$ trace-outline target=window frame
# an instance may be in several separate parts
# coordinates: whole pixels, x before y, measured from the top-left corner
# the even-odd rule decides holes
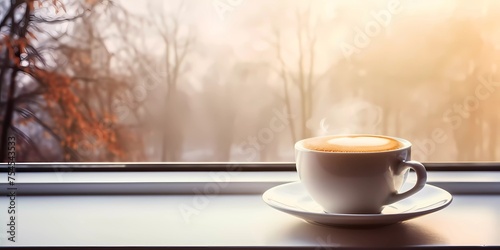
[[[251,194],[262,193],[269,188],[288,182],[299,181],[294,163],[114,163],[20,163],[15,172],[22,173],[16,176],[16,185],[19,189],[19,195],[49,195],[72,194],[86,195],[97,194],[196,194],[208,189],[207,194],[213,193],[220,194]],[[427,183],[443,188],[452,193],[463,194],[500,194],[500,163],[425,163],[429,173]],[[0,177],[0,193],[5,193],[8,187],[7,178],[7,168],[1,168]],[[415,176],[411,174],[410,179]]]
[[[60,171],[83,172],[157,172],[199,172],[208,171],[265,172],[271,171],[276,172],[296,171],[295,162],[167,162],[163,163],[157,162],[71,162],[46,163],[42,162],[38,163],[32,162],[16,163],[16,172],[47,172]],[[500,162],[423,162],[424,165],[428,171],[500,171]],[[7,167],[1,167],[0,172],[7,172]],[[1,163],[0,166],[8,166],[8,163]]]

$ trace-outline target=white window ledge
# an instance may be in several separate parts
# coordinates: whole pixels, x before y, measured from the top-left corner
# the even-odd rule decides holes
[[[35,173],[25,172],[16,174],[16,184],[19,194],[23,195],[50,194],[193,194],[209,185],[224,187],[217,190],[217,194],[249,194],[262,193],[269,188],[281,184],[299,180],[296,172],[217,172],[212,172],[49,172]],[[428,183],[445,189],[454,194],[500,194],[500,171],[480,171],[476,172],[470,171],[429,171],[428,176]],[[0,173],[0,194],[6,194],[8,186],[6,173]],[[409,180],[415,179],[414,174],[410,173]]]
[[[216,180],[217,173],[205,172],[193,172],[83,173],[70,172],[62,174],[48,173],[18,173],[17,191],[27,193],[16,197],[16,243],[8,241],[6,230],[0,230],[0,245],[6,247],[46,247],[50,248],[115,247],[127,249],[141,247],[185,249],[190,247],[203,248],[246,249],[250,248],[299,249],[334,249],[348,247],[366,248],[387,247],[407,248],[467,247],[500,246],[500,195],[498,183],[500,176],[498,172],[429,172],[429,183],[444,187],[455,195],[452,204],[441,211],[398,224],[379,228],[363,229],[351,229],[335,228],[313,225],[268,207],[262,200],[261,195],[268,187],[297,180],[297,175],[292,172],[241,172],[226,179]],[[0,200],[0,225],[8,224],[8,197],[2,196]],[[217,193],[206,194],[203,190],[208,185],[217,185],[221,187]],[[0,188],[4,193],[7,185],[3,182]],[[0,180],[7,180],[3,172]]]

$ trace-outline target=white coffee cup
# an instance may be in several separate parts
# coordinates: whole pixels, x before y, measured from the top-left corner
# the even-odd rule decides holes
[[[427,177],[425,167],[417,161],[411,161],[411,143],[404,139],[392,137],[375,135],[339,135],[338,137],[354,138],[373,137],[394,140],[400,143],[398,148],[386,151],[368,152],[328,152],[304,147],[304,143],[311,139],[322,139],[327,137],[319,137],[306,139],[299,141],[295,144],[296,167],[301,181],[310,195],[326,212],[346,214],[373,214],[380,213],[385,206],[413,195],[425,186]],[[397,193],[406,180],[410,168],[417,174],[417,181],[414,187],[403,193]]]

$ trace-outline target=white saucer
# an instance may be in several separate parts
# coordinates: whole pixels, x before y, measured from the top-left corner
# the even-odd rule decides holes
[[[293,182],[274,187],[266,191],[263,195],[263,200],[270,206],[276,209],[303,219],[309,222],[333,226],[370,226],[387,225],[411,219],[443,209],[451,203],[452,197],[450,193],[440,188],[428,184],[419,192],[403,200],[386,206],[380,214],[342,214],[326,213],[309,195],[303,186],[300,182]],[[414,183],[407,183],[403,186],[402,191],[406,190],[412,187]]]

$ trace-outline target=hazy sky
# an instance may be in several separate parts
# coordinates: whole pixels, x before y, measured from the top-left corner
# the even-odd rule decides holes
[[[475,52],[482,44],[478,40],[494,43],[497,27],[495,12],[499,12],[500,1],[485,1],[432,0],[416,1],[381,0],[377,1],[318,0],[115,0],[116,3],[149,20],[156,18],[170,20],[177,12],[182,2],[183,6],[179,15],[180,33],[184,36],[190,33],[195,39],[186,64],[189,73],[182,74],[181,92],[186,102],[191,102],[191,109],[188,113],[196,120],[191,131],[204,131],[210,135],[224,120],[213,116],[235,112],[234,118],[250,129],[234,127],[235,138],[228,138],[236,144],[253,129],[258,129],[268,119],[261,113],[279,102],[284,92],[283,82],[278,73],[281,65],[277,58],[275,29],[280,32],[281,52],[291,79],[298,79],[300,50],[297,31],[303,32],[303,72],[308,76],[310,68],[314,79],[326,75],[313,93],[315,106],[310,117],[303,118],[309,129],[327,133],[343,133],[361,131],[378,131],[383,127],[378,125],[382,117],[388,117],[383,125],[410,139],[424,137],[422,126],[433,128],[427,119],[430,112],[442,112],[428,106],[433,105],[446,111],[451,94],[444,87],[448,86],[447,81],[465,71],[470,59],[459,55]],[[154,55],[158,62],[165,62],[165,45],[156,27],[152,25],[129,32],[130,39],[145,40],[146,46],[137,43],[138,50]],[[418,118],[423,124],[400,118],[400,109],[407,109],[409,114]],[[107,32],[116,32],[117,23],[97,22]],[[297,88],[290,91],[293,100],[292,108],[299,115]],[[346,53],[345,44],[358,51],[353,64]],[[307,46],[308,32],[317,38],[314,50]],[[128,46],[118,39],[107,48]],[[163,92],[158,89],[148,94],[148,100],[158,94],[162,98]],[[360,33],[366,37],[371,26],[371,33],[364,43],[360,44]],[[451,148],[444,158],[453,158],[457,153]],[[387,15],[391,8],[391,4],[400,6],[398,11]],[[292,147],[285,146],[288,159],[292,159]],[[288,134],[282,134],[279,142],[289,142]],[[126,55],[125,62],[135,64],[136,59]],[[207,150],[196,143],[189,146],[197,150]],[[314,66],[309,68],[309,57],[314,54]],[[155,104],[157,109],[154,113],[160,113],[165,107]],[[440,118],[433,120],[439,127],[444,126]],[[245,106],[237,105],[242,99],[251,104]],[[203,98],[214,98],[210,106]],[[225,101],[230,108],[230,112],[222,108]],[[220,138],[214,137],[204,140],[218,142]],[[137,20],[131,20],[131,25],[138,25]],[[307,17],[305,13],[309,7],[311,15]],[[443,89],[433,89],[439,83]],[[297,11],[301,19],[301,26],[297,17]],[[151,148],[157,148],[157,144],[152,143]],[[241,111],[240,106],[247,110]]]
[[[180,15],[181,33],[191,32],[195,37],[197,51],[190,56],[190,60],[196,61],[196,68],[192,68],[191,74],[204,74],[219,55],[224,55],[226,65],[231,65],[237,62],[275,62],[275,53],[273,44],[276,39],[272,31],[276,27],[282,34],[283,57],[287,63],[297,61],[296,12],[311,8],[311,16],[309,26],[313,27],[319,23],[317,31],[318,39],[316,48],[315,67],[316,73],[325,71],[335,62],[346,56],[346,46],[353,46],[358,30],[363,30],[367,25],[376,21],[374,15],[388,10],[390,4],[394,3],[400,6],[400,11],[390,17],[390,24],[384,27],[370,39],[374,41],[386,37],[391,45],[382,45],[383,49],[391,48],[392,53],[401,53],[401,57],[410,56],[408,45],[414,42],[407,41],[411,36],[425,40],[428,34],[426,30],[431,30],[445,19],[453,15],[468,16],[474,19],[485,14],[494,5],[498,5],[500,1],[478,1],[470,2],[450,0],[426,1],[407,1],[389,0],[367,1],[327,0],[243,0],[239,1],[215,0],[153,0],[141,1],[117,0],[116,2],[124,6],[132,12],[149,17],[158,14],[168,18],[175,14],[181,3],[183,7]],[[144,36],[154,52],[163,53],[164,47],[155,28],[151,27]],[[370,49],[377,46],[375,42],[366,47],[361,48],[362,53],[370,53]],[[200,91],[202,83],[196,81],[196,76],[190,84]],[[365,69],[359,69],[359,74],[365,74]],[[228,3],[235,2],[234,6]]]

